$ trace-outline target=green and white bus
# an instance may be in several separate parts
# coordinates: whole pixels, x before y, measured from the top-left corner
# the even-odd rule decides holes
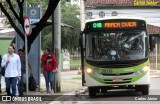
[[[149,95],[150,77],[150,73],[149,50],[149,36],[147,32],[146,21],[142,18],[134,18],[128,17],[126,18],[118,17],[106,18],[96,19],[90,20],[86,22],[84,31],[81,32],[80,37],[81,54],[82,74],[82,83],[88,87],[89,91],[89,96],[94,96],[98,93],[105,93],[109,90],[116,89],[135,89],[135,91],[141,91],[143,95]]]

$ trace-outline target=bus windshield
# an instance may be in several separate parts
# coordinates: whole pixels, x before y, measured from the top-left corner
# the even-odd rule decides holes
[[[144,30],[138,30],[136,31],[123,31],[107,32],[103,31],[91,32],[86,33],[86,58],[87,60],[104,61],[119,61],[134,60],[138,60],[146,58],[147,50],[147,38],[146,31]]]

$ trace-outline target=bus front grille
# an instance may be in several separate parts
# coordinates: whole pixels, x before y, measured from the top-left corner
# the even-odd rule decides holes
[[[119,84],[130,83],[132,81],[127,81],[123,82],[105,82],[105,84]]]
[[[126,78],[122,79],[122,81],[113,81],[113,79],[105,79],[103,80],[105,84],[117,84],[130,83],[132,79],[133,78]]]
[[[135,72],[130,72],[128,73],[124,73],[112,74],[103,74],[101,75],[108,76],[119,76],[126,75],[130,75],[134,73]]]

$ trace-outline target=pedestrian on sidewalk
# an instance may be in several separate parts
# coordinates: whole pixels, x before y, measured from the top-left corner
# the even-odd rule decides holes
[[[19,55],[18,55],[14,53],[14,49],[15,49],[13,45],[10,45],[8,48],[8,53],[7,53],[3,56],[1,66],[4,67],[5,67],[5,73],[4,78],[5,76],[6,87],[7,95],[12,97],[16,95],[16,89],[17,81],[20,80],[21,80],[21,63]],[[12,93],[10,92],[10,88],[12,85]]]
[[[46,91],[47,93],[52,93],[50,94],[54,93],[53,88],[54,90],[54,72],[58,71],[57,70],[56,71],[57,65],[56,59],[54,55],[49,48],[46,48],[44,53],[41,58],[42,64],[43,74],[45,79],[46,85]],[[51,92],[49,90],[49,83],[50,85]]]
[[[2,66],[1,68],[2,57],[0,53],[0,93],[2,93],[1,85],[1,81],[2,73],[1,75]]]
[[[18,88],[19,96],[22,96],[23,95],[23,91],[27,90],[26,89],[26,66],[25,62],[26,64],[25,59],[25,54],[23,49],[19,49],[18,52],[19,57],[20,55],[21,65],[21,73],[22,77],[21,75],[21,80],[18,81]],[[28,64],[30,71],[30,75],[33,75],[33,71],[31,66],[29,62]]]

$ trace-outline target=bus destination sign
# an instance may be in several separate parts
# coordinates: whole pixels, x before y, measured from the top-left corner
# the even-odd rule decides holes
[[[93,28],[123,28],[132,27],[136,27],[137,25],[138,24],[134,21],[129,21],[131,22],[110,22],[106,23],[108,22],[102,23],[93,23]]]
[[[86,25],[86,29],[88,30],[92,30],[107,29],[134,29],[132,28],[137,29],[142,29],[146,28],[146,26],[145,22],[140,20],[139,21],[135,20],[137,21],[133,20],[128,21],[130,20],[120,20],[110,21],[106,20],[108,21],[102,21],[92,22],[88,22]]]

